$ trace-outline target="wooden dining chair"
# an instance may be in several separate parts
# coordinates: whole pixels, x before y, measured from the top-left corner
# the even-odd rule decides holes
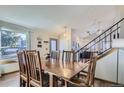
[[[62,57],[62,62],[74,62],[74,51],[67,51],[63,50]]]
[[[68,62],[74,62],[74,51],[65,51],[64,49],[62,54],[62,62],[64,64],[64,63],[68,63]],[[64,80],[62,78],[59,77],[55,77],[55,82],[57,85],[58,86],[58,82],[61,82],[61,85],[63,85],[64,84]],[[57,82],[57,83],[56,82]]]
[[[25,86],[28,87],[29,85],[29,76],[27,63],[25,54],[23,53],[25,52],[17,52],[17,55],[19,64],[20,78],[20,86],[24,86],[23,87]]]
[[[88,72],[85,78],[86,79],[75,77],[70,80],[64,79],[65,81],[65,86],[69,87],[67,86],[71,85],[70,86],[85,87],[89,87],[94,86],[94,82],[95,72],[96,65],[97,57],[92,57],[94,58],[90,59],[88,67]]]
[[[83,56],[82,54],[84,60],[82,62],[86,63],[90,61],[90,59],[91,61],[95,53],[91,52],[84,52]],[[88,68],[87,70],[85,69],[81,71],[78,75],[78,76],[83,75],[89,74],[88,73]],[[85,53],[86,53],[86,54],[85,55]]]
[[[52,61],[59,62],[60,58],[60,51],[51,51],[50,56],[50,61]]]
[[[80,53],[80,58],[81,60],[79,61],[85,62],[89,61],[92,55],[92,52],[90,51],[82,51],[84,52]]]
[[[42,87],[47,83],[49,82],[45,82],[44,79],[44,74],[45,76],[43,69],[42,71],[42,66],[41,62],[40,55],[39,51],[32,51],[34,52],[30,51],[31,52],[27,51],[24,53],[26,54],[26,58],[28,63],[29,73],[29,86],[40,87]]]
[[[59,62],[60,60],[60,51],[51,51],[50,56],[50,62]],[[53,75],[53,87],[57,87],[58,85],[58,81],[61,79],[58,77]]]
[[[25,53],[29,53],[32,52],[36,53],[38,51],[34,50],[25,50]]]

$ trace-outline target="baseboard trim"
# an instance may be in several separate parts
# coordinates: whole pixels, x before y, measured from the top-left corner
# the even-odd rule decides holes
[[[117,84],[124,85],[124,84],[114,82],[107,80],[102,79],[97,77],[94,78],[97,80],[99,80],[104,81],[110,83]],[[86,76],[87,71],[86,73],[86,71],[82,71],[86,74],[83,74],[81,75]]]
[[[115,82],[111,82],[113,81],[106,80],[99,78],[95,77],[96,80],[99,80],[104,81],[109,83],[118,84]]]
[[[2,78],[2,76],[14,73],[19,72],[19,70],[17,70],[15,71],[6,73],[2,73],[1,76]]]
[[[124,84],[114,82],[107,80],[102,79],[95,77],[96,80],[99,80],[104,81],[110,83],[122,85],[124,85]]]

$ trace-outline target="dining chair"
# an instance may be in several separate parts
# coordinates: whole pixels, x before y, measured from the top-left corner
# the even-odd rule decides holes
[[[88,64],[90,64],[88,66],[88,70],[87,74],[85,78],[81,78],[75,77],[70,80],[66,79],[64,79],[65,83],[65,86],[69,87],[67,86],[71,85],[69,86],[83,87],[89,87],[94,86],[94,81],[95,71],[96,65],[97,57],[92,57],[92,60],[91,58]]]
[[[59,62],[60,58],[60,51],[51,51],[50,56],[50,61],[52,61]]]
[[[29,53],[32,52],[36,53],[38,51],[34,50],[25,50],[25,53]]]
[[[60,50],[58,51],[51,51],[50,54],[50,62],[59,62],[60,60]],[[60,78],[54,75],[53,76],[53,87],[57,87],[58,86],[58,82],[60,79]]]
[[[29,73],[29,86],[40,87],[47,86],[48,81],[47,83],[45,80],[46,77],[43,76],[45,75],[43,69],[42,71],[42,67],[40,55],[39,51],[32,51],[34,52],[30,51],[25,51],[26,57],[28,63]]]
[[[74,62],[74,51],[67,51],[63,50],[62,57],[62,62]]]
[[[20,78],[20,87],[23,86],[24,88],[24,86],[28,87],[29,85],[29,79],[28,68],[25,54],[23,53],[25,52],[21,52],[17,51],[17,55],[19,64]]]
[[[74,62],[74,51],[65,51],[64,49],[62,53],[62,62],[64,67],[64,64],[69,62]],[[55,84],[57,84],[57,86],[59,86],[59,81],[61,84],[60,85],[63,85],[64,84],[64,80],[62,78],[58,77],[55,76],[54,82],[55,82]],[[59,52],[59,56],[60,56],[60,52]],[[59,61],[61,61],[60,59]],[[57,82],[57,83],[56,83]]]
[[[82,53],[82,61],[81,62],[87,63],[88,62],[93,59],[91,58],[93,57],[95,53],[86,51]],[[88,68],[87,70],[85,69],[81,71],[78,75],[86,75],[88,71]]]
[[[79,60],[77,60],[81,62],[85,62],[89,61],[92,54],[92,51],[81,51],[79,54]]]

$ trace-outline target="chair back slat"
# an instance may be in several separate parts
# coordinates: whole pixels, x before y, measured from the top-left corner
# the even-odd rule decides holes
[[[62,62],[74,62],[74,51],[64,51],[63,49],[62,58]]]
[[[58,62],[60,58],[60,51],[51,51],[50,56],[50,61],[54,60]]]
[[[32,78],[37,79],[36,68],[36,64],[35,60],[36,60],[35,56],[32,55],[32,53],[29,53],[28,56],[29,63],[30,67],[29,65],[31,72],[31,77],[34,77]]]

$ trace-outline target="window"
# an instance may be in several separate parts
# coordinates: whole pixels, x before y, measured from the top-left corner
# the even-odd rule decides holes
[[[26,33],[16,32],[11,31],[1,30],[0,33],[0,59],[7,58],[15,58],[16,56],[17,49],[18,50],[22,50],[27,48],[27,34]]]

